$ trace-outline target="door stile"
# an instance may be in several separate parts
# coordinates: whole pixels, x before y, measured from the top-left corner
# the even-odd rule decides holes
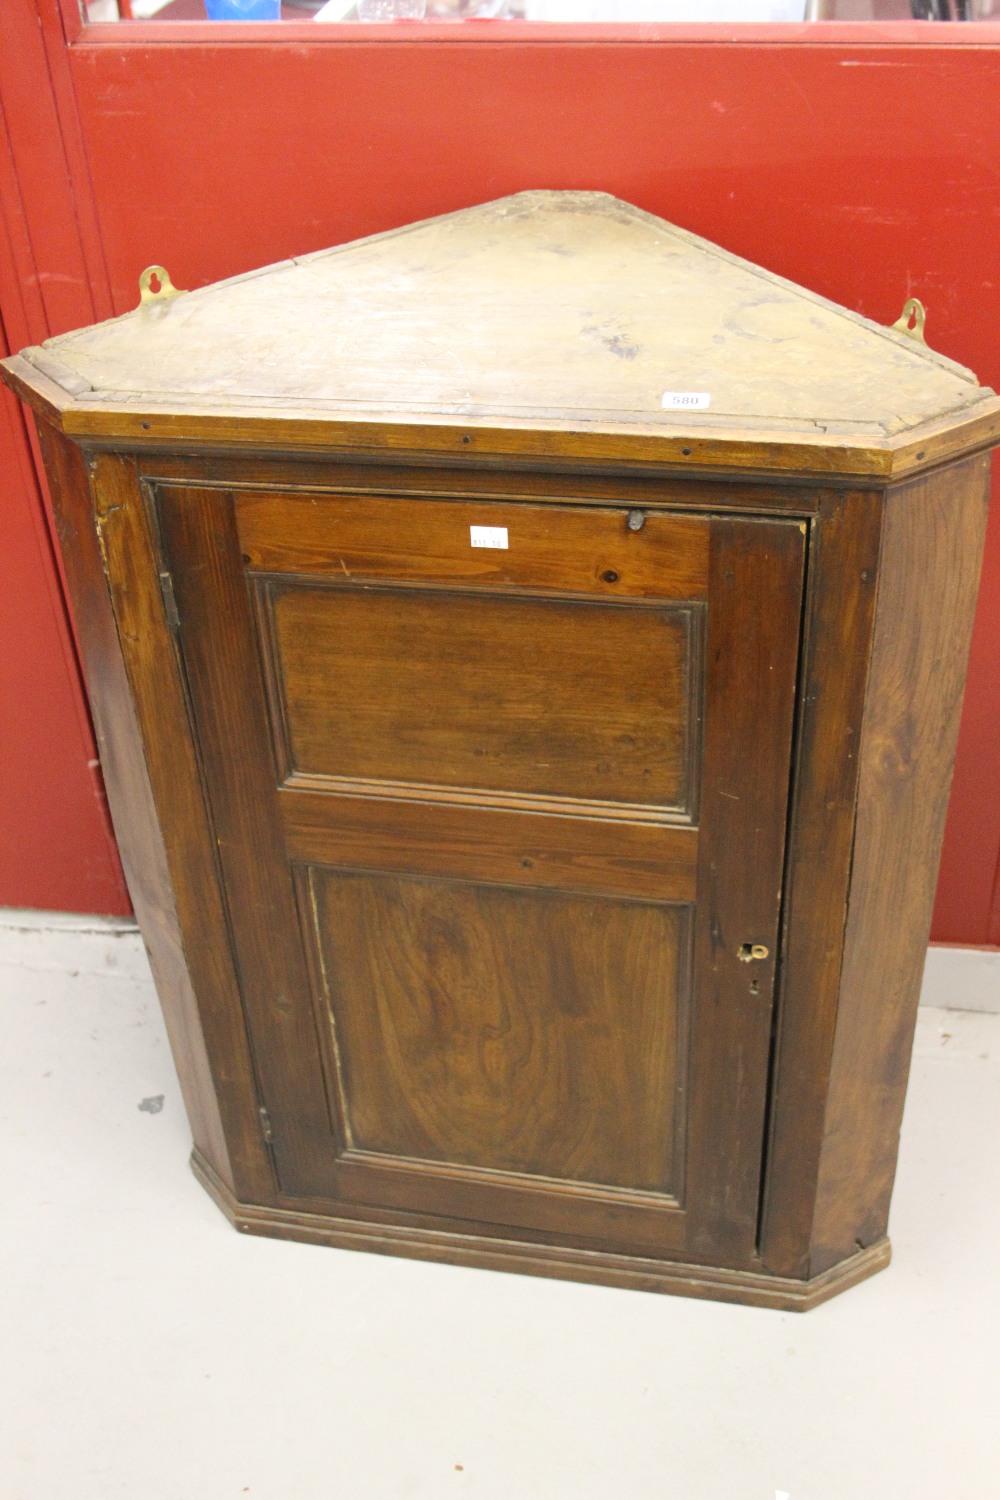
[[[727,518],[713,522],[710,569],[703,769],[701,795],[695,973],[699,1012],[691,1058],[691,1174],[698,1181],[700,1198],[688,1251],[750,1263],[755,1247],[785,845],[806,544],[805,522]],[[719,1072],[731,1082],[732,1093],[712,1086]],[[746,950],[761,947],[767,956],[753,958]]]
[[[240,562],[232,498],[227,491],[174,490],[156,495],[161,540],[179,611],[178,633],[214,814],[236,955],[259,1082],[271,1123],[271,1148],[283,1190],[306,1193],[315,1181],[316,1156],[331,1130],[304,957],[298,937],[298,915],[289,881],[282,873],[283,837],[274,800],[275,775],[249,597]],[[275,939],[261,941],[264,927]]]

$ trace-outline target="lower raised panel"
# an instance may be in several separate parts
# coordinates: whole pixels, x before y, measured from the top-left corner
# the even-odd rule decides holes
[[[344,1148],[354,1160],[365,1153],[442,1168],[455,1179],[502,1174],[508,1188],[529,1177],[537,1187],[599,1186],[606,1201],[618,1190],[676,1204],[683,1186],[686,1043],[690,1002],[689,908],[457,882],[311,868],[306,877],[318,971],[324,984],[333,1103]]]

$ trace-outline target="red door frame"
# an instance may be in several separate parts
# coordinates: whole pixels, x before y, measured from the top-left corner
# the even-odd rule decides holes
[[[931,341],[1000,386],[1000,240],[992,229],[998,209],[995,142],[1000,134],[1000,27],[993,25],[632,26],[594,27],[474,23],[400,28],[156,22],[85,26],[74,0],[6,0],[0,71],[7,149],[0,142],[0,300],[12,345],[19,345],[130,307],[141,266],[163,260],[178,285],[196,285],[288,255],[529,186],[600,187],[631,199],[882,321],[892,321],[910,291],[929,303]],[[1000,944],[1000,506],[994,509],[933,933],[940,940]],[[28,871],[34,857],[76,868],[57,904],[114,909],[114,861],[93,819],[85,836],[53,810],[51,791],[86,755],[66,730],[62,761],[19,786],[15,818],[46,836],[16,839],[10,891],[51,888]],[[44,585],[70,662],[72,645],[50,551],[19,591],[38,601]],[[39,497],[27,492],[23,454],[3,471],[38,525]],[[22,743],[52,738],[52,724],[13,728]],[[55,677],[50,652],[37,675]],[[83,714],[78,681],[72,712]]]

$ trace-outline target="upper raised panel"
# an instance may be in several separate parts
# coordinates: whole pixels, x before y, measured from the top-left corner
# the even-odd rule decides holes
[[[245,564],[256,571],[327,576],[340,580],[407,580],[468,586],[509,587],[589,594],[605,597],[704,600],[707,589],[710,523],[707,518],[612,508],[358,495],[278,492],[242,491],[236,497],[237,520]],[[472,528],[503,529],[507,546],[473,546]]]
[[[505,595],[483,596],[434,590],[271,582],[262,617],[269,644],[269,673],[288,771],[297,779],[329,778],[378,791],[384,785],[481,793],[491,799],[652,808],[675,817],[689,815],[696,769],[699,608],[635,606]]]

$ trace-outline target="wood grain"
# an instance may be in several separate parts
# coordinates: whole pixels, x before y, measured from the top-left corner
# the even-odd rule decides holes
[[[633,508],[559,507],[504,504],[388,497],[378,494],[329,496],[264,492],[239,493],[236,506],[241,545],[248,567],[263,572],[309,574],[357,581],[386,579],[485,586],[491,585],[592,594],[611,599],[622,597],[692,600],[705,598],[709,539],[708,522],[695,517],[642,513],[640,530],[631,530],[627,520]],[[473,548],[470,543],[471,526],[505,527],[509,536],[506,548]]]
[[[317,1146],[329,1133],[307,971],[298,935],[298,919],[274,797],[274,770],[267,737],[263,690],[231,504],[204,504],[198,492],[171,491],[156,498],[156,512],[167,567],[171,572],[180,619],[179,640],[216,830],[219,862],[225,884],[227,916],[236,952],[243,1001],[253,1040],[256,1080],[274,1123],[272,1151],[281,1184],[288,1190],[305,1190],[312,1181]]]
[[[824,502],[813,545],[792,883],[785,920],[789,932],[779,1033],[763,1263],[776,1265],[783,1256],[805,1288],[857,1260],[857,1242],[882,1256],[922,939],[914,934],[919,907],[927,920],[933,849],[942,816],[942,786],[952,742],[982,514],[982,465],[970,464],[964,476],[930,479],[889,496],[881,561],[877,562],[882,505],[879,495],[830,497]],[[465,808],[429,806],[405,797],[333,796],[318,785],[292,785],[277,795],[282,841],[293,859],[318,860],[348,868],[412,863],[438,876],[452,859],[464,878],[492,871],[498,884],[475,887],[477,904],[518,899],[510,888],[525,881],[525,899],[548,880],[553,902],[583,899],[569,894],[575,884],[599,894],[619,884],[630,898],[625,911],[652,911],[644,902],[658,883],[670,902],[698,897],[698,963],[689,1084],[694,1099],[689,1160],[701,1193],[712,1182],[711,1161],[732,1158],[723,1149],[727,1131],[748,1139],[747,1121],[762,1115],[747,1078],[761,1075],[747,1044],[748,1032],[727,1064],[744,1082],[722,1112],[707,1085],[706,1048],[720,1047],[721,1008],[705,1007],[705,971],[721,996],[735,973],[745,989],[751,970],[727,968],[718,858],[707,860],[706,846],[727,813],[727,836],[718,846],[737,868],[739,815],[707,790],[700,830],[619,822],[614,844],[599,853],[600,819],[553,818],[512,808],[475,808],[475,832],[467,839],[459,831]],[[382,1198],[382,1217],[422,1210],[443,1221],[488,1214],[498,1200],[510,1225],[555,1241],[578,1238],[578,1244],[642,1247],[647,1257],[684,1253],[692,1263],[722,1259],[747,1265],[747,1224],[732,1228],[734,1205],[756,1174],[719,1183],[723,1222],[702,1211],[625,1209],[613,1182],[603,1187],[583,1181],[562,1195],[542,1186],[554,1164],[501,1155],[492,1168],[470,1151],[439,1173],[432,1145],[405,1140],[406,1104],[388,1118],[404,1132],[345,1147],[331,1182],[338,1182],[343,1214],[363,1211],[366,1199]],[[795,524],[747,522],[742,537],[716,535],[711,556],[709,599],[724,599],[728,572],[738,596],[750,597],[750,580],[768,563],[770,598],[754,623],[731,606],[714,617],[707,641],[706,776],[723,794],[732,784],[717,769],[742,776],[734,748],[751,732],[733,705],[752,705],[754,673],[775,663],[769,636],[759,633],[762,614],[776,634],[792,619],[795,577],[783,565],[775,573],[775,540],[801,534]],[[142,604],[126,563],[127,548],[138,546],[146,525],[133,466],[99,459],[100,533],[121,632],[117,647],[131,663],[131,691],[144,723],[157,711],[169,670],[168,656],[144,654],[155,641],[170,646],[155,586]],[[211,1093],[224,1102],[229,1085],[205,1066],[228,1023],[212,1012],[169,1019],[197,1135],[224,1164],[220,1117],[214,1143],[199,1111]],[[189,974],[219,960],[186,939],[170,956],[169,932],[156,934],[163,915],[150,909],[143,918],[158,954],[157,977],[166,994]],[[241,572],[231,514],[219,492],[203,491],[200,545],[217,558],[226,553],[234,582]],[[875,568],[883,570],[868,708],[871,738],[865,741],[863,764],[867,769],[857,790],[857,753],[842,751],[844,730],[857,737],[871,640]],[[845,909],[854,802],[859,801],[853,885],[842,980],[837,988],[840,935]],[[914,851],[900,864],[896,883],[885,881],[886,850],[906,833]],[[940,569],[932,628],[921,621],[927,579]],[[114,767],[116,726],[104,743],[113,782],[120,789],[134,772]],[[238,597],[223,590],[221,607],[215,593],[219,579],[204,582],[213,606],[239,616]],[[197,930],[189,893],[198,889],[187,870],[180,877],[188,933]],[[183,638],[191,683],[189,578],[178,587],[188,633]],[[374,888],[399,877],[318,874],[320,882],[371,880]],[[873,950],[871,932],[900,929],[894,950]],[[574,830],[564,864],[545,834]],[[239,1107],[225,1102],[226,1134],[239,1145]],[[314,1162],[304,1200],[315,1201],[316,1137],[298,1160]],[[152,767],[161,800],[167,797],[167,762]],[[251,642],[253,625],[245,594],[239,626]],[[737,902],[757,899],[750,884],[732,885]],[[213,685],[232,689],[233,657]],[[206,1064],[190,1053],[203,1027]],[[48,460],[58,475],[61,459],[50,436]],[[688,1186],[679,1172],[672,1186],[683,1202]],[[532,1190],[515,1187],[515,1179],[535,1173]],[[782,706],[776,700],[761,709],[772,721]],[[254,1163],[230,1169],[250,1181]],[[442,815],[455,821],[453,835],[436,822]],[[626,1186],[625,1191],[648,1198],[648,1187]],[[705,947],[706,934],[715,930],[717,951]],[[814,965],[808,994],[804,960]],[[495,854],[483,830],[493,825]],[[298,1012],[309,1023],[310,1001]],[[409,1060],[420,1048],[399,1049]],[[718,741],[721,723],[729,751]]]
[[[68,434],[86,441],[188,446],[395,453],[618,465],[651,463],[696,471],[899,476],[995,442],[1000,434],[1000,401],[966,369],[893,328],[882,327],[605,193],[533,191],[252,272],[57,338],[4,363],[10,385]],[[670,394],[699,392],[708,399],[695,410],[671,410]]]
[[[853,862],[838,1010],[819,1169],[810,1266],[812,1275],[885,1236],[900,1126],[954,756],[984,538],[989,490],[989,460],[977,458],[889,493],[886,503],[879,592],[863,735]]]
[[[982,538],[987,449],[1000,439],[1000,401],[952,362],[603,195],[530,193],[184,296],[4,362],[4,378],[53,425],[42,434],[114,815],[192,1119],[199,1176],[246,1231],[778,1306],[808,1306],[886,1263],[888,1205]],[[506,527],[507,548],[471,549],[471,525]],[[670,390],[707,392],[699,411],[670,412],[661,397]]]
[[[618,475],[659,473],[667,480],[695,479],[810,482],[851,488],[863,481],[887,483],[940,465],[958,456],[994,449],[1000,439],[1000,398],[987,395],[964,415],[920,425],[901,437],[850,441],[839,433],[815,431],[793,438],[780,430],[738,429],[729,436],[678,435],[622,423],[586,424],[571,420],[506,418],[500,426],[489,418],[469,417],[460,422],[413,417],[406,421],[338,420],[319,414],[309,416],[275,415],[271,408],[247,409],[240,415],[213,416],[181,409],[164,411],[124,404],[51,401],[41,394],[45,377],[25,376],[26,362],[0,361],[6,382],[42,417],[81,445],[156,455],[163,464],[196,448],[219,458],[270,450],[328,462],[333,454],[355,463],[477,465],[485,469],[529,467],[557,471],[573,468]]]
[[[266,1198],[274,1184],[260,1137],[251,1064],[221,907],[214,856],[173,645],[166,623],[142,495],[130,460],[107,455],[95,460],[89,476],[80,451],[43,425],[39,433],[49,475],[110,807],[128,883],[157,986],[196,1146],[237,1192]]]
[[[763,1065],[755,1082],[747,1078],[766,1043],[773,963],[752,977],[738,956],[741,946],[771,932],[779,896],[804,535],[802,522],[713,519],[708,610],[715,655],[705,664],[707,718],[717,743],[705,751],[713,787],[714,857],[706,860],[697,829],[616,816],[606,794],[584,815],[426,798],[421,793],[375,796],[376,780],[344,796],[333,779],[299,773],[281,787],[264,714],[268,654],[257,634],[268,615],[251,605],[230,491],[163,486],[156,505],[180,614],[179,636],[215,818],[261,1091],[271,1118],[281,1193],[330,1204],[345,1202],[501,1224],[661,1255],[686,1247],[696,1260],[753,1258],[752,1224],[762,1138]],[[383,883],[406,873],[472,882],[478,909],[522,910],[523,961],[545,973],[556,945],[541,916],[554,903],[592,899],[595,928],[627,897],[621,922],[632,923],[657,895],[674,905],[696,899],[701,932],[716,935],[690,1006],[681,1002],[687,979],[664,1002],[668,1015],[689,1023],[696,1061],[676,1085],[691,1127],[691,1144],[671,1172],[671,1193],[552,1177],[547,1169],[512,1171],[512,1156],[487,1166],[474,1137],[452,1162],[402,1154],[407,1142],[372,1136],[365,1150],[353,1145],[336,1084],[342,1060],[330,1041],[320,953],[299,937],[316,919],[300,868],[305,864],[369,871]],[[354,920],[353,953],[341,934],[325,947],[349,968],[355,991],[339,1003],[356,1022],[373,981],[365,977],[369,942],[391,951],[394,926],[382,910],[371,936]],[[434,720],[433,684],[446,720],[460,716],[462,699],[447,697],[463,658],[432,650],[423,718]],[[653,620],[664,611],[650,603],[616,606],[564,596],[543,606],[590,622],[602,613]],[[386,695],[368,670],[324,723],[331,734],[348,713],[365,714]],[[363,634],[355,627],[326,656],[316,676],[319,697]],[[476,597],[482,621],[525,600],[491,590]],[[550,700],[559,705],[564,663],[549,649]],[[312,623],[301,631],[302,661],[321,647],[321,631]],[[649,665],[650,645],[633,629],[624,647]],[[662,1112],[662,1093],[648,1085],[638,1109]],[[634,1047],[646,1036],[639,1011],[630,1011]],[[324,601],[353,586],[324,583],[315,595]],[[756,895],[744,895],[746,861],[757,871]],[[425,584],[428,609],[448,597]],[[601,687],[606,699],[614,686],[610,660]],[[589,714],[588,678],[577,697]],[[523,1008],[525,995],[510,994],[506,1003]],[[716,1092],[723,1078],[726,1104],[720,1109]],[[531,626],[518,634],[530,650]]]
[[[782,936],[782,960],[771,1091],[768,1152],[760,1234],[763,1265],[777,1274],[808,1276],[810,1240],[826,1093],[836,1018],[844,923],[849,890],[861,732],[878,575],[882,501],[880,493],[861,491],[825,498],[819,520],[813,524],[809,560],[809,584],[803,623],[801,687],[797,713],[797,746]]]
[[[537,599],[493,598],[488,605],[474,595],[329,586],[273,586],[270,592],[281,722],[286,726],[290,769],[300,774],[512,792],[688,811],[695,788],[699,685],[697,622],[689,610],[592,605]]]
[[[612,507],[617,511],[669,512],[675,521],[710,513],[814,514],[823,492],[815,484],[759,483],[743,474],[688,478],[664,471],[662,464],[650,463],[644,471],[619,472],[611,466],[565,465],[555,453],[531,455],[511,451],[500,463],[485,463],[480,455],[447,461],[431,452],[416,453],[411,462],[334,451],[316,455],[259,450],[223,453],[211,450],[192,453],[159,448],[134,454],[139,473],[149,483],[221,488],[239,491],[238,504],[251,496],[263,500],[269,491],[313,501],[328,496],[403,499],[521,502],[525,504]]]
[[[529,888],[555,888],[685,903],[695,898],[699,834],[694,828],[609,819],[527,812],[491,806],[456,807],[410,798],[357,797],[289,787],[277,794],[288,856],[294,862],[473,879]]]
[[[351,1149],[669,1194],[674,1175],[680,1058],[690,999],[685,947],[686,909],[554,894],[541,901],[531,892],[385,876],[314,872],[312,892],[343,1093],[342,1105]]]
[[[697,1251],[735,1260],[752,1256],[756,1232],[781,896],[806,537],[805,523],[745,519],[713,527],[706,669],[706,713],[695,942],[696,1017],[691,1055],[689,1181],[697,1187],[700,1213],[689,1243]],[[767,957],[747,963],[740,956],[747,945],[763,945]]]
[[[988,399],[969,371],[894,330],[882,327],[607,194],[534,190],[268,267],[58,338],[26,357],[78,397],[237,414],[248,404],[303,413],[556,418],[583,423],[617,422],[699,437],[761,426],[792,433],[821,426],[862,438],[889,439],[929,419]],[[663,392],[707,392],[709,400],[700,411],[671,410]]]
[[[464,1265],[643,1291],[701,1298],[786,1311],[807,1311],[888,1266],[890,1259],[890,1243],[885,1239],[809,1281],[777,1277],[752,1268],[716,1267],[531,1240],[520,1235],[501,1240],[482,1232],[470,1232],[466,1226],[443,1228],[404,1214],[352,1218],[348,1204],[335,1211],[313,1213],[293,1205],[266,1206],[237,1202],[196,1151],[191,1158],[195,1175],[239,1232],[454,1265]]]

